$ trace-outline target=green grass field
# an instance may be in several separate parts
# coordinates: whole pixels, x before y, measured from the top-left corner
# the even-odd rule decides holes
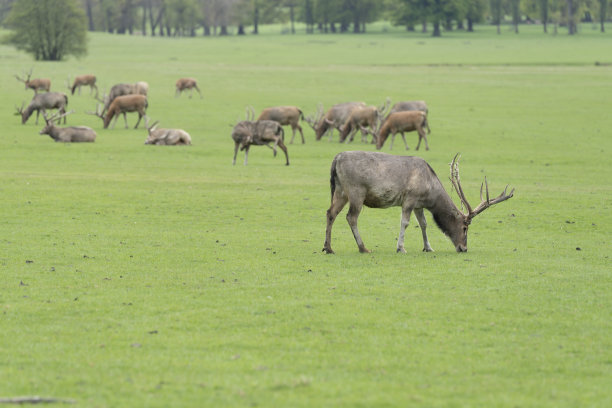
[[[259,36],[181,39],[90,35],[89,57],[58,63],[36,62],[6,46],[0,46],[0,209],[0,398],[35,395],[71,400],[84,407],[470,407],[608,407],[612,405],[612,312],[610,255],[612,218],[612,111],[611,37],[584,26],[577,37],[542,35],[539,27],[522,27],[520,36],[481,26],[476,33],[445,33],[441,39],[394,30],[357,35],[280,35],[270,29]],[[395,254],[401,209],[364,209],[359,219],[361,235],[373,254],[360,254],[342,212],[334,226],[333,245],[336,255],[322,254],[326,212],[330,202],[329,169],[334,155],[343,150],[375,150],[371,144],[315,141],[313,131],[303,122],[306,144],[289,144],[290,167],[264,147],[252,147],[247,167],[240,152],[237,165],[232,167],[231,126],[244,116],[245,106],[299,105],[308,116],[318,107],[356,99],[379,106],[388,96],[392,101],[426,99],[430,108],[430,151],[414,151],[417,135],[407,134],[411,150],[406,152],[397,138],[393,154],[418,154],[431,164],[449,192],[448,165],[455,153],[462,152],[461,177],[469,201],[478,203],[478,190],[485,175],[495,196],[508,184],[517,189],[513,198],[479,215],[470,228],[468,252],[460,255],[427,215],[433,253],[423,253],[421,235],[414,217],[406,235],[407,254]],[[67,75],[96,73],[101,90],[117,82],[149,81],[149,116],[166,127],[182,127],[192,135],[193,147],[145,146],[146,130],[124,129],[120,118],[114,130],[104,130],[99,119],[84,113],[97,105],[86,89],[70,98],[70,125],[89,125],[99,133],[95,144],[60,144],[38,134],[43,125],[21,125],[14,108],[32,97],[13,76],[33,66],[35,77],[50,77],[53,90],[63,90]],[[174,82],[181,76],[197,77],[205,98],[174,97]],[[132,128],[137,117],[127,117]]]

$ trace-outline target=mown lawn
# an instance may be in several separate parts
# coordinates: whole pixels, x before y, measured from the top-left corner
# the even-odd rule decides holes
[[[542,35],[539,27],[524,27],[518,35],[479,26],[476,33],[447,33],[440,39],[394,30],[357,35],[279,35],[271,28],[260,36],[182,39],[90,35],[89,57],[58,63],[36,62],[6,46],[0,46],[0,180],[0,398],[37,395],[74,401],[84,407],[182,406],[375,407],[395,406],[604,407],[612,405],[612,314],[610,260],[612,180],[609,96],[612,92],[610,38],[585,25],[577,37]],[[231,126],[244,117],[246,106],[298,105],[309,116],[318,106],[353,100],[379,105],[388,97],[393,101],[423,99],[430,105],[430,151],[414,151],[417,135],[407,134],[411,150],[405,152],[396,138],[393,154],[416,154],[428,160],[449,192],[448,164],[457,151],[462,153],[461,180],[470,201],[478,203],[478,190],[485,175],[495,196],[509,183],[516,196],[478,216],[470,228],[468,253],[458,254],[427,213],[432,253],[422,253],[421,235],[415,219],[406,234],[406,254],[395,254],[401,209],[364,210],[359,218],[361,235],[373,254],[360,255],[342,212],[333,229],[334,256],[322,254],[326,211],[330,203],[329,168],[335,154],[344,150],[376,150],[371,144],[318,141],[304,121],[306,144],[289,144],[290,167],[264,147],[252,147],[248,166],[232,165]],[[69,124],[91,126],[99,133],[95,144],[59,144],[37,133],[43,125],[20,124],[14,108],[32,97],[13,76],[33,66],[35,76],[52,78],[52,90],[63,90],[68,75],[96,73],[100,88],[108,90],[115,82],[149,81],[149,116],[166,127],[181,127],[192,135],[193,147],[144,146],[146,130],[124,129],[120,118],[114,130],[103,130],[101,120],[85,113],[97,107],[87,90],[70,98]],[[174,97],[174,82],[181,76],[197,77],[205,98]]]

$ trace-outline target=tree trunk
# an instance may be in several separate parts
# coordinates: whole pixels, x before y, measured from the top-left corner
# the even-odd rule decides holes
[[[295,34],[295,24],[294,7],[295,7],[292,3],[289,7],[290,14],[291,28],[291,33],[294,34]]]
[[[471,18],[467,18],[467,31],[469,32],[473,32],[473,22]]]
[[[88,19],[88,27],[89,31],[94,31],[95,28],[93,18],[92,4],[92,0],[87,0],[86,3],[86,12]]]
[[[256,4],[254,11],[253,30],[253,34],[258,34],[258,29],[259,13],[259,9]]]
[[[566,12],[567,17],[568,33],[570,35],[574,35],[576,31],[576,29],[574,19],[574,9],[573,0],[568,0],[566,1],[567,5],[567,14]]]
[[[143,11],[142,19],[142,35],[145,36],[146,36],[146,21],[147,21],[146,17],[147,7],[146,9],[146,5],[143,1],[142,8],[142,13]]]
[[[245,35],[244,27],[241,23],[240,25],[239,23],[238,30],[237,34],[240,35]]]
[[[441,36],[440,23],[437,21],[436,20],[433,24],[433,31],[432,36],[435,37],[439,37]]]
[[[227,36],[228,34],[227,25],[221,25],[220,34],[220,36]]]

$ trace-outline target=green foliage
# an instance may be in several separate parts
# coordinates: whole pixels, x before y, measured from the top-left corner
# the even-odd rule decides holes
[[[496,35],[493,27],[479,26],[474,33],[451,32],[439,39],[393,27],[357,36],[278,35],[278,27],[261,27],[261,36],[174,39],[92,33],[89,55],[78,62],[34,63],[34,71],[60,85],[69,73],[95,72],[101,90],[119,82],[147,81],[151,85],[148,114],[162,126],[183,128],[193,136],[193,147],[144,146],[145,130],[103,129],[100,119],[84,113],[97,105],[87,92],[70,98],[68,124],[92,126],[99,134],[95,144],[59,144],[42,135],[32,119],[24,126],[11,112],[31,95],[12,76],[30,63],[26,55],[2,45],[0,112],[4,112],[0,167],[0,323],[0,397],[36,395],[75,400],[78,407],[555,407],[611,407],[609,384],[612,373],[612,311],[610,259],[612,177],[609,99],[612,89],[608,35],[584,27],[578,37],[543,35],[539,26],[525,27],[519,35]],[[318,106],[358,99],[377,106],[389,97],[394,100],[426,99],[430,108],[430,151],[414,151],[416,135],[408,132],[409,152],[396,140],[392,153],[420,155],[432,165],[449,193],[448,163],[457,151],[462,152],[461,179],[468,199],[477,203],[479,186],[486,174],[492,194],[499,194],[507,182],[516,189],[514,198],[484,212],[470,225],[469,252],[459,255],[427,214],[433,253],[421,253],[421,235],[414,218],[406,233],[407,254],[395,254],[400,208],[362,210],[358,227],[372,254],[359,254],[343,211],[335,222],[333,242],[337,255],[322,255],[326,211],[330,203],[329,170],[333,156],[343,150],[375,150],[371,144],[315,141],[312,130],[302,121],[307,144],[289,144],[290,167],[264,147],[251,147],[248,166],[232,165],[231,125],[244,116],[244,106],[298,105],[309,116]],[[205,98],[174,97],[175,80],[183,75],[197,78]],[[137,118],[128,113],[130,127]]]
[[[86,42],[86,22],[84,13],[75,0],[18,0],[14,4],[5,25],[13,31],[5,37],[4,41],[32,55],[37,60],[59,61],[70,55],[81,57],[87,53]]]

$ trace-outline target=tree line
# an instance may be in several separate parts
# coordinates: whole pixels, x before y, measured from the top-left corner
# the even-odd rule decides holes
[[[308,33],[366,33],[367,24],[383,19],[412,31],[430,32],[434,36],[440,36],[445,30],[462,29],[472,31],[476,23],[496,24],[499,29],[502,24],[512,24],[517,33],[521,23],[541,23],[545,33],[551,24],[556,32],[558,26],[566,27],[569,34],[575,34],[578,21],[598,21],[602,33],[607,16],[607,0],[77,0],[85,14],[88,31],[103,31],[120,34],[138,34],[156,36],[236,35],[258,34],[260,24],[282,23],[287,25],[286,33],[295,33],[295,23],[304,23]],[[0,0],[0,20],[8,13],[15,2],[26,2],[37,3],[37,0]]]

